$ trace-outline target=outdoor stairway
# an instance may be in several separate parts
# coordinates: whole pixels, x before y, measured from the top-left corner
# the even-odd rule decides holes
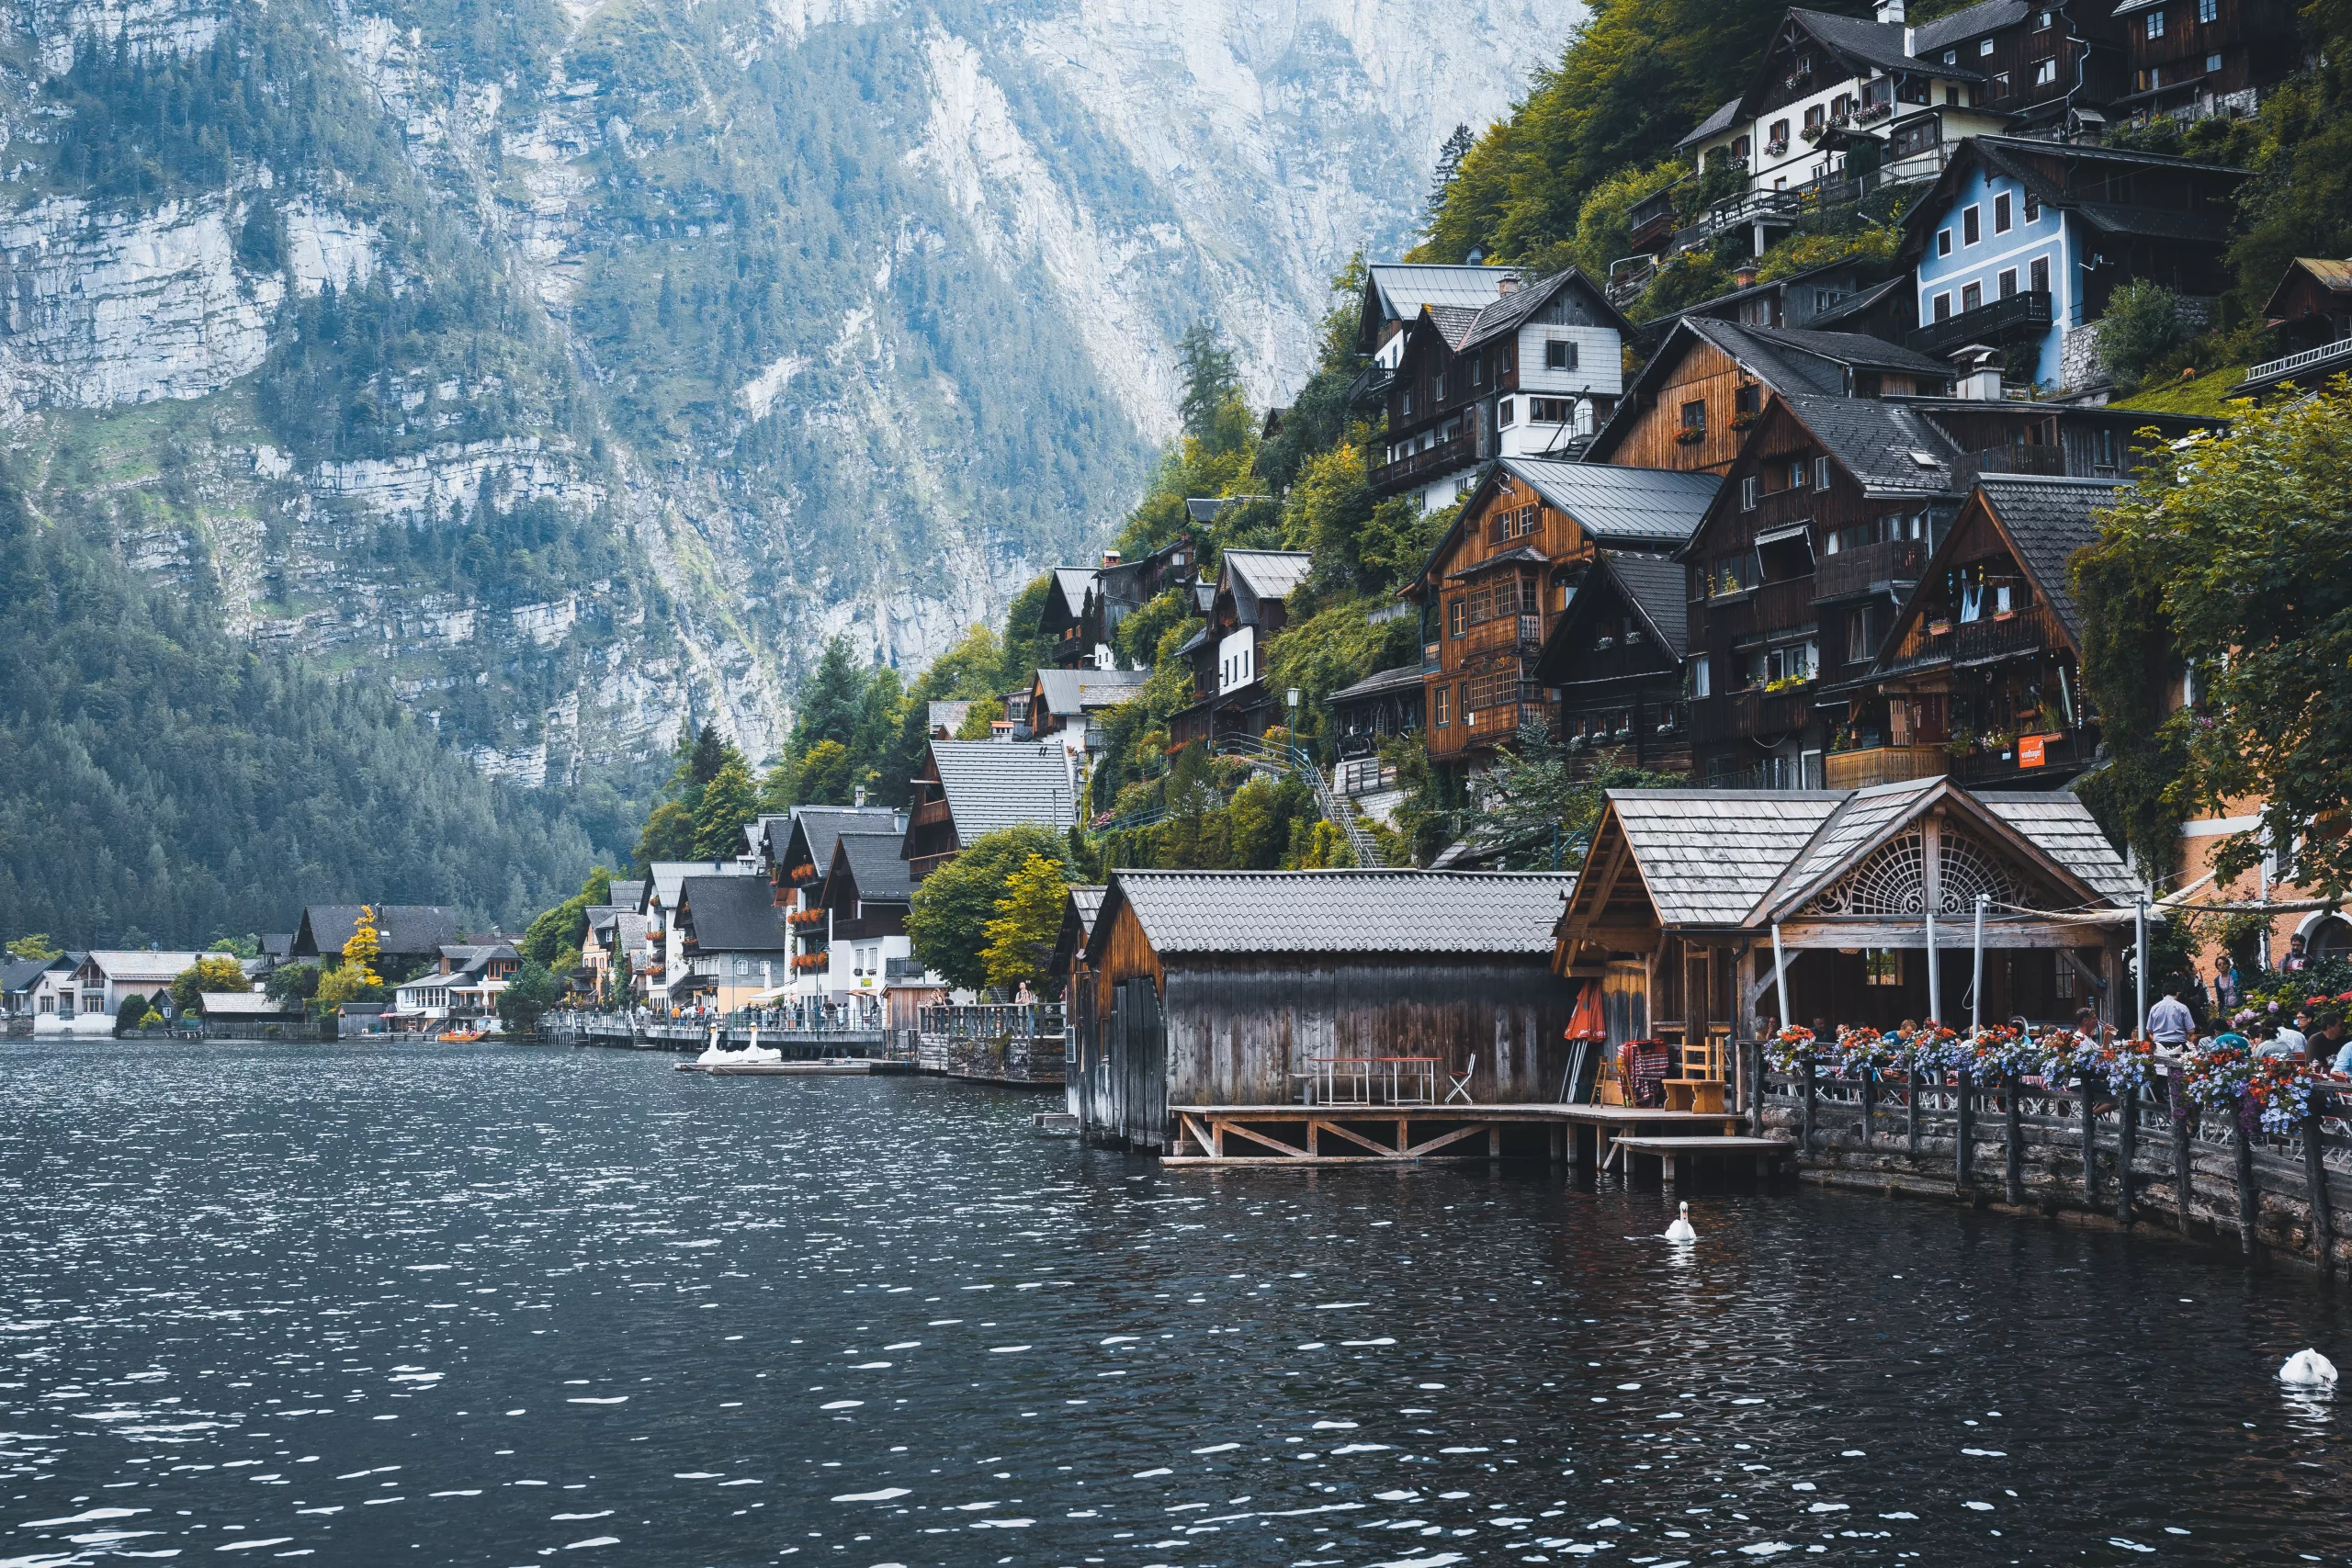
[[[1377,868],[1386,863],[1371,834],[1364,829],[1351,804],[1335,792],[1320,768],[1305,750],[1290,745],[1238,736],[1227,739],[1219,748],[1224,754],[1235,756],[1265,772],[1292,773],[1306,783],[1322,816],[1340,829],[1358,867]]]

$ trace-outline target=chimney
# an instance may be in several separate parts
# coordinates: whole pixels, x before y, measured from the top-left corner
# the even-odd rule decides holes
[[[1754,286],[1758,281],[1759,274],[1759,264],[1752,260],[1742,263],[1735,271],[1735,280],[1736,287],[1743,288]]]
[[[854,791],[854,804],[856,808],[863,809],[866,803],[866,787],[861,784],[855,787]]]
[[[1996,349],[1982,344],[1971,344],[1953,351],[1947,357],[1952,362],[1956,381],[1956,396],[1965,400],[1997,402],[2003,400],[2000,355]]]
[[[1877,21],[1883,25],[1904,25],[1906,21],[1906,8],[1905,0],[1876,0],[1875,12]]]
[[[1515,292],[1520,286],[1521,280],[1518,275],[1512,272],[1506,272],[1498,280],[1498,296],[1507,296]]]
[[[1103,551],[1101,559],[1101,564],[1103,569],[1114,568],[1121,564],[1122,557],[1120,550],[1114,548]]]

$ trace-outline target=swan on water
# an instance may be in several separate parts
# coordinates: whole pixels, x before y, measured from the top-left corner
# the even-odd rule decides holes
[[[1681,1242],[1697,1240],[1697,1233],[1689,1221],[1689,1203],[1683,1201],[1679,1205],[1679,1215],[1668,1227],[1665,1234],[1667,1239]]]
[[[2278,1373],[2279,1382],[2286,1384],[2308,1387],[2333,1386],[2337,1381],[2337,1370],[2328,1359],[2314,1349],[2307,1348],[2298,1352],[2283,1363]]]

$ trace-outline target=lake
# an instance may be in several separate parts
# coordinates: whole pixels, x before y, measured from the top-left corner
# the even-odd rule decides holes
[[[144,1559],[379,1563],[1317,1564],[1830,1562],[2352,1562],[2352,1500],[2342,1407],[2282,1391],[2278,1363],[2309,1345],[2352,1369],[2346,1310],[2318,1285],[2144,1237],[1808,1189],[1701,1197],[1693,1247],[1658,1241],[1674,1204],[1657,1190],[1582,1191],[1544,1166],[1163,1173],[1155,1162],[1032,1134],[1028,1115],[1060,1100],[921,1078],[707,1078],[653,1054],[479,1046],[264,1046],[8,1042],[0,1059],[0,1568]]]

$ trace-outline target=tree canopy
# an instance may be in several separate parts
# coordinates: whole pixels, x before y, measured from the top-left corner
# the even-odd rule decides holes
[[[1024,984],[1044,988],[1068,902],[1069,868],[1063,860],[1032,852],[1006,880],[1003,895],[995,902],[995,916],[983,926],[988,943],[981,953],[988,985],[1011,991]]]
[[[989,923],[1000,918],[1000,906],[1015,876],[1035,857],[1051,862],[1068,881],[1068,851],[1062,836],[1040,825],[1021,825],[987,834],[930,874],[916,888],[906,927],[915,953],[931,972],[944,976],[953,987],[976,990],[991,983],[986,952],[990,943]]]

